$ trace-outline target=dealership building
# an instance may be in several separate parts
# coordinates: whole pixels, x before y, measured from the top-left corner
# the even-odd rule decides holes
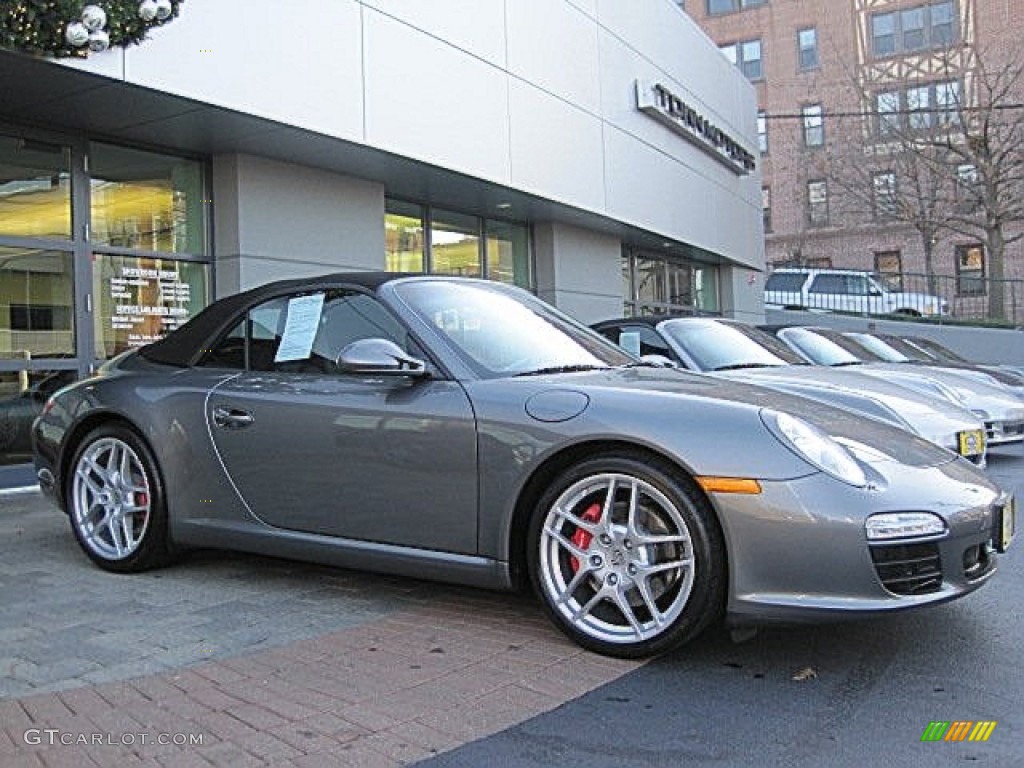
[[[352,270],[383,270],[466,275],[516,283],[586,322],[628,314],[699,309],[747,319],[761,318],[764,255],[755,89],[672,0],[352,0],[231,3],[187,0],[177,18],[152,32],[141,45],[61,60],[0,49],[0,483],[28,459],[20,424],[55,382],[69,380],[125,349],[144,344],[174,328],[211,300],[274,279]]]

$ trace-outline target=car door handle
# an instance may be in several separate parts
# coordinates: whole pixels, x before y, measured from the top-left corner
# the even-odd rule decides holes
[[[241,409],[217,406],[213,409],[213,421],[217,426],[228,429],[239,429],[247,427],[254,423],[254,417],[252,413]]]

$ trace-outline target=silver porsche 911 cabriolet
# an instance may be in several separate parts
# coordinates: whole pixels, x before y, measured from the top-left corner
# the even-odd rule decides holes
[[[781,392],[646,365],[524,291],[494,283],[446,277],[340,274],[271,284],[218,301],[161,341],[114,359],[94,376],[54,393],[32,429],[38,478],[67,513],[75,536],[90,559],[109,571],[137,571],[167,563],[182,547],[219,547],[496,588],[531,584],[554,623],[582,646],[627,658],[657,653],[684,642],[723,616],[735,623],[866,615],[944,602],[985,584],[1014,533],[1014,501],[969,462],[902,430]]]

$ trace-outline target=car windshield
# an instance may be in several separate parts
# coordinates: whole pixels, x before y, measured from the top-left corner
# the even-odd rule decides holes
[[[865,333],[851,333],[846,334],[846,335],[873,353],[882,360],[888,362],[911,362],[910,358],[887,343],[882,339],[873,335]]]
[[[921,349],[932,356],[934,360],[964,363],[970,362],[969,361],[943,345],[930,339],[914,336],[916,337],[905,337],[908,342]]]
[[[777,335],[812,362],[819,365],[838,366],[859,365],[866,361],[852,351],[844,344],[819,332],[804,328],[795,327],[780,330]],[[842,337],[842,342],[849,341]]]
[[[773,336],[753,327],[707,319],[686,318],[665,321],[659,325],[659,331],[682,349],[700,371],[717,371],[805,364],[803,360]]]
[[[800,329],[787,329],[786,334],[799,330],[831,344],[827,346],[821,345],[821,358],[809,355],[816,364],[836,366],[881,362],[885,359],[876,354],[856,340],[840,332],[825,328],[802,328]],[[807,347],[812,350],[817,348]]]
[[[398,283],[396,292],[409,308],[448,342],[462,359],[480,376],[486,378],[591,370],[633,364],[637,361],[595,332],[579,324],[524,291],[496,284],[424,279]]]
[[[905,356],[908,360],[916,362],[933,362],[933,358],[918,348],[897,336],[886,334],[882,334],[875,337],[880,339],[897,352]]]

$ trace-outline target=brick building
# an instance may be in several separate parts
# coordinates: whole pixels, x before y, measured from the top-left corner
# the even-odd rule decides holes
[[[1002,284],[1006,314],[1016,323],[1024,322],[1024,241],[1008,244],[1002,266],[994,263],[980,237],[932,225],[964,211],[965,202],[957,200],[956,180],[947,169],[941,190],[900,151],[900,144],[925,126],[932,133],[972,114],[985,99],[984,82],[1024,63],[1017,32],[1024,21],[1023,0],[685,0],[684,8],[757,88],[767,265],[800,263],[876,270],[906,290],[928,290],[946,295],[959,315],[978,315],[989,311],[989,294]],[[1024,144],[1024,78],[1019,78],[1001,98],[1001,114]],[[923,222],[891,213],[896,204],[898,200],[922,207]],[[963,159],[952,170],[966,180],[974,179],[974,167]],[[1021,196],[1020,181],[1024,168],[1017,167],[1017,201]],[[1021,233],[1020,220],[1009,228],[1010,236]]]

